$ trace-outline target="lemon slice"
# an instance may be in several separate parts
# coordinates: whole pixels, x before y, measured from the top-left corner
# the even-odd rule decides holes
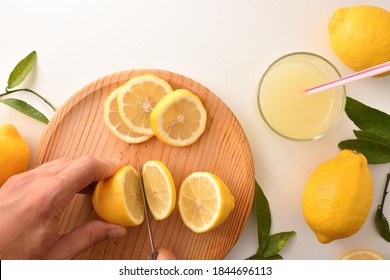
[[[154,133],[159,140],[164,143],[180,147],[189,145],[195,142],[202,134],[206,128],[207,113],[200,99],[188,90],[184,89],[179,89],[161,99],[160,101],[153,110],[150,116],[151,126]]]
[[[110,130],[116,136],[123,141],[129,143],[140,143],[150,139],[153,135],[147,135],[139,134],[134,132],[124,124],[119,114],[118,109],[117,97],[118,93],[122,91],[123,85],[113,91],[106,99],[104,103],[103,118],[106,125]]]
[[[111,177],[101,181],[97,184],[92,197],[92,201],[93,207],[99,217],[106,221],[128,227],[140,225],[144,220],[145,217],[138,173],[134,167],[130,166],[124,166]]]
[[[367,249],[356,249],[344,255],[341,259],[344,260],[382,260],[385,258],[384,257],[377,253],[371,250]]]
[[[188,228],[197,233],[206,232],[215,228],[227,219],[234,207],[235,202],[234,198],[229,189],[221,179],[214,174],[207,172],[193,172],[183,182],[180,188],[178,202],[178,207],[180,215],[184,223]]]
[[[122,120],[130,129],[137,133],[147,135],[153,135],[150,123],[150,113],[159,101],[166,95],[172,91],[172,89],[168,82],[153,75],[147,74],[146,75],[138,76],[131,79],[124,85],[122,90],[118,94],[118,110]]]
[[[161,220],[166,218],[170,215],[173,210],[175,206],[176,196],[176,192],[173,178],[169,170],[163,162],[156,160],[151,160],[144,163],[142,172],[142,176],[144,184],[145,189],[145,193],[149,208],[153,216],[157,220]]]

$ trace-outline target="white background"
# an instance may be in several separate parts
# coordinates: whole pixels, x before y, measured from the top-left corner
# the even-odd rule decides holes
[[[390,244],[382,239],[376,231],[373,216],[382,194],[386,175],[390,170],[389,164],[370,166],[374,179],[375,194],[370,214],[363,228],[354,236],[325,245],[319,243],[304,221],[301,209],[302,192],[309,174],[321,162],[337,155],[339,141],[353,137],[354,126],[344,114],[337,125],[324,138],[309,142],[293,142],[277,136],[266,127],[258,113],[255,100],[256,90],[261,76],[272,61],[285,54],[298,51],[314,52],[325,57],[335,64],[343,76],[353,71],[343,65],[330,48],[327,26],[329,19],[336,8],[368,3],[390,10],[390,1],[366,1],[338,0],[331,1],[309,0],[280,1],[264,0],[215,0],[186,1],[182,0],[154,1],[97,0],[35,1],[9,1],[1,0],[0,5],[0,88],[5,88],[9,74],[17,62],[33,50],[38,52],[37,67],[23,85],[37,91],[59,107],[70,97],[84,86],[105,75],[128,69],[149,68],[162,69],[182,74],[203,84],[220,97],[236,115],[248,137],[254,157],[256,177],[270,203],[272,219],[272,233],[294,230],[298,233],[288,243],[280,254],[286,259],[337,259],[349,250],[360,248],[370,248],[390,259]],[[390,113],[390,77],[368,79],[346,86],[348,95],[368,105]],[[45,126],[0,103],[0,124],[13,123],[29,143],[33,155]],[[253,212],[240,239],[225,259],[244,259],[257,251],[255,219]],[[48,115],[52,115],[49,109],[36,99],[20,94],[16,95],[33,103]],[[390,218],[390,200],[384,210]]]
[[[290,279],[298,279],[302,280],[313,279],[314,272],[317,280],[328,280],[337,276],[337,279],[369,279],[376,275],[388,275],[390,271],[389,261],[373,262],[368,261],[362,262],[327,260],[317,261],[265,261],[225,260],[203,261],[199,260],[183,261],[122,261],[100,261],[98,266],[95,261],[48,261],[41,261],[3,261],[1,275],[3,280],[37,279],[50,280],[54,278],[58,280],[79,279],[115,280],[140,279],[166,279],[170,280],[181,279],[214,280],[223,279],[275,279],[279,280]],[[235,269],[243,271],[243,268],[247,268],[260,275],[240,274],[218,274],[220,267],[231,270]],[[128,275],[120,275],[120,269],[127,269]],[[158,273],[163,272],[159,275],[156,275],[156,269]],[[167,275],[171,271],[174,275]],[[138,271],[138,276],[133,274]]]

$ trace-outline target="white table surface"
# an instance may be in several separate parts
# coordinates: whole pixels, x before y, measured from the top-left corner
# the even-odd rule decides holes
[[[370,166],[374,178],[375,194],[369,217],[360,231],[352,237],[324,245],[319,242],[304,221],[301,209],[301,197],[308,176],[319,163],[337,155],[339,142],[353,136],[354,125],[344,114],[334,128],[323,139],[307,142],[293,142],[277,136],[266,127],[258,113],[255,100],[256,90],[261,76],[272,61],[287,53],[299,51],[307,51],[319,54],[333,62],[343,75],[353,73],[335,55],[330,48],[327,26],[329,19],[336,8],[368,3],[390,10],[390,1],[335,0],[331,1],[309,0],[279,1],[263,0],[219,0],[215,1],[205,0],[190,1],[176,0],[160,1],[100,0],[34,1],[0,1],[0,88],[5,88],[9,73],[17,62],[33,50],[38,52],[37,67],[23,85],[39,92],[58,107],[85,85],[105,75],[128,69],[148,68],[161,69],[176,72],[198,81],[215,93],[228,105],[241,123],[250,143],[254,158],[256,177],[268,199],[271,207],[272,223],[271,233],[294,230],[298,233],[288,243],[280,254],[286,259],[336,259],[348,251],[357,248],[370,248],[390,259],[390,244],[379,236],[374,226],[374,213],[382,195],[386,175],[390,170],[390,164]],[[368,79],[347,86],[347,95],[390,114],[390,77]],[[0,103],[0,124],[13,123],[29,143],[33,156],[45,126]],[[257,251],[257,236],[255,218],[252,213],[241,237],[225,259],[244,259]],[[42,102],[25,94],[17,96],[34,104],[50,117],[52,113]],[[390,217],[390,200],[383,211]]]

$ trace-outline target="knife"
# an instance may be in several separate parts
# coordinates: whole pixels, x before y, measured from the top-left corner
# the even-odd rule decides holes
[[[147,207],[147,203],[143,181],[141,174],[139,163],[137,163],[137,167],[139,176],[141,192],[142,193],[144,209],[148,232],[150,245],[151,247],[151,259],[156,260],[158,254],[155,248],[149,219],[148,214]]]

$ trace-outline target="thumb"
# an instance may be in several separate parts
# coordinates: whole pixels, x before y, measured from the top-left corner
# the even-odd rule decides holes
[[[71,259],[77,257],[80,253],[84,251],[90,247],[95,245],[107,239],[112,238],[118,238],[123,236],[127,234],[127,229],[119,225],[109,223],[102,221],[97,220],[91,221],[81,225],[70,232],[64,235],[57,241],[56,245],[49,253],[46,257],[49,259]]]

